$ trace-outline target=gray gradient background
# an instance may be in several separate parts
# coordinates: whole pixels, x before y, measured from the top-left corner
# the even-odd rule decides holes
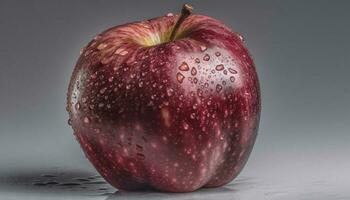
[[[96,34],[112,26],[128,22],[151,18],[171,12],[178,12],[183,1],[124,1],[23,1],[0,0],[0,7],[0,199],[62,199],[67,198],[120,199],[141,199],[146,197],[156,199],[341,199],[350,199],[350,76],[350,3],[346,1],[216,1],[189,1],[195,6],[195,12],[208,15],[218,19],[245,37],[247,45],[254,59],[260,79],[262,96],[262,115],[259,135],[248,164],[236,181],[224,188],[215,189],[180,195],[118,192],[112,195],[102,195],[97,186],[92,186],[88,189],[32,186],[32,181],[39,179],[42,173],[61,174],[56,180],[65,182],[77,177],[88,176],[96,173],[84,156],[73,136],[71,128],[67,124],[67,115],[65,108],[67,86],[74,65],[79,55],[79,51]],[[106,185],[110,194],[116,191]]]

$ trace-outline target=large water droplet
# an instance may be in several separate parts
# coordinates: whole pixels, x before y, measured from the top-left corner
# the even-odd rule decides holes
[[[224,69],[224,65],[220,64],[218,65],[217,65],[215,69],[218,71],[222,71]]]
[[[237,71],[231,68],[228,69],[230,73],[235,74],[237,74]]]
[[[183,83],[183,81],[185,77],[186,76],[182,75],[179,71],[176,76],[177,80],[179,83]]]
[[[184,71],[188,71],[189,70],[189,66],[188,65],[186,62],[184,62],[179,66],[179,70]]]
[[[191,70],[191,75],[193,75],[193,76],[197,74],[197,70],[193,67]]]
[[[210,56],[207,54],[205,54],[205,56],[203,58],[204,61],[209,61],[210,60]]]
[[[217,84],[216,87],[216,91],[219,92],[222,90],[222,86],[219,84]]]
[[[81,105],[80,104],[78,101],[75,105],[76,110],[80,110]]]

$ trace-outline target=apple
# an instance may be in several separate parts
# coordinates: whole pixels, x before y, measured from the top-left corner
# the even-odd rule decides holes
[[[122,190],[134,190],[153,189],[166,192],[190,192],[202,187],[219,187],[231,181],[240,173],[248,158],[257,135],[261,108],[259,83],[254,65],[241,36],[231,30],[219,21],[207,16],[192,14],[192,6],[185,4],[180,15],[171,14],[144,21],[125,24],[111,28],[98,35],[83,49],[75,67],[70,81],[67,100],[67,109],[69,113],[69,123],[86,156],[102,176],[113,186]]]

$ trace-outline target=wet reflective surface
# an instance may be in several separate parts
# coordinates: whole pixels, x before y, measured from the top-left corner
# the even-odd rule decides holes
[[[282,176],[278,178],[274,177],[267,178],[262,176],[251,177],[246,174],[239,177],[231,183],[223,187],[202,189],[191,193],[162,193],[154,191],[130,192],[122,191],[118,191],[105,182],[93,169],[85,168],[86,169],[76,168],[76,170],[59,168],[53,168],[46,170],[15,170],[11,173],[7,172],[0,172],[0,199],[99,199],[103,200],[150,199],[160,199],[171,200],[175,199],[192,200],[238,200],[245,199],[288,200],[302,199],[309,200],[346,200],[350,198],[350,194],[346,191],[350,182],[344,178],[329,178],[328,180],[321,177],[313,179],[305,177],[291,177],[287,178]]]

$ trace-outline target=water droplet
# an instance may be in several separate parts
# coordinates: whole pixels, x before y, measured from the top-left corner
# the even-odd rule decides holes
[[[218,93],[222,90],[222,86],[219,84],[216,85],[216,90]]]
[[[99,103],[98,106],[100,108],[104,107],[104,103]]]
[[[203,58],[204,61],[209,61],[210,60],[210,56],[207,54],[205,54],[205,56]]]
[[[68,119],[68,125],[70,125],[71,127],[72,123],[72,119]]]
[[[143,151],[143,147],[140,145],[136,144],[136,150],[139,151]]]
[[[228,69],[230,73],[235,74],[237,74],[237,71],[231,68]]]
[[[87,100],[84,96],[82,99],[82,103],[86,103]]]
[[[174,90],[172,88],[168,88],[167,90],[167,94],[169,97],[173,95]]]
[[[191,119],[195,119],[196,115],[195,113],[191,113],[190,117]]]
[[[222,81],[222,85],[226,85],[226,81]]]
[[[215,69],[218,71],[222,71],[224,69],[224,65],[220,64],[221,65],[217,65]]]
[[[210,86],[208,85],[210,84],[206,83],[204,85],[206,88]]]
[[[239,38],[243,43],[245,40],[243,36],[237,33],[236,33]]]
[[[195,84],[199,81],[198,80],[197,78],[194,78],[193,81]]]
[[[107,44],[103,43],[102,43],[98,45],[97,48],[99,50],[101,50],[107,47]]]
[[[127,83],[126,88],[128,91],[131,87],[131,85],[129,84],[128,85]]]
[[[99,92],[101,93],[99,94],[103,94],[106,90],[108,88],[105,87],[101,89],[100,90]]]
[[[183,76],[179,71],[176,76],[178,82],[181,83],[182,83],[185,77],[184,78],[184,74]]]
[[[235,77],[233,76],[231,76],[230,79],[231,82],[234,82],[235,81]]]
[[[184,130],[188,130],[189,129],[189,125],[185,122],[183,122],[183,126]]]
[[[114,79],[113,75],[112,77],[109,77],[108,80],[110,82],[112,82]]]
[[[174,14],[170,12],[169,14],[168,12],[166,16],[169,17],[173,17],[174,15]]]
[[[227,74],[227,70],[224,70],[223,72],[226,76]]]
[[[145,160],[145,155],[141,153],[138,153],[136,154],[139,159],[141,160]]]
[[[184,71],[188,71],[189,70],[189,66],[188,65],[186,62],[184,62],[179,66],[179,70]]]
[[[195,103],[193,106],[193,110],[194,108],[195,110],[198,108],[198,104]]]
[[[201,45],[200,48],[203,53],[205,50],[207,50],[207,47],[203,45]]]
[[[197,70],[193,67],[191,70],[191,75],[193,75],[193,76],[197,74]]]
[[[84,120],[83,120],[85,124],[86,124],[90,123],[90,119],[88,117],[84,117]]]
[[[76,110],[80,110],[81,105],[80,104],[78,101],[75,105]]]
[[[139,87],[143,87],[143,81],[140,81],[138,84]]]
[[[221,54],[220,52],[215,52],[215,54],[218,58]]]
[[[196,58],[195,61],[196,63],[200,63],[200,59],[198,58]]]

